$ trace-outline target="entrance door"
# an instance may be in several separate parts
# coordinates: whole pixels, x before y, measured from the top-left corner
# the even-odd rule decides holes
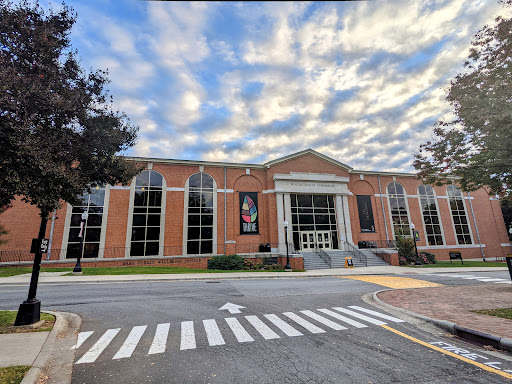
[[[330,236],[330,232],[326,231],[323,232],[319,231],[305,231],[301,233],[301,249],[306,250],[312,249],[313,251],[316,247],[324,249],[330,249],[331,247]]]

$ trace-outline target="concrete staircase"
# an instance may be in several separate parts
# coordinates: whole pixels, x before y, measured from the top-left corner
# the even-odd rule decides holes
[[[337,250],[325,250],[331,258],[331,268],[344,268],[345,264],[345,257],[352,257],[354,268],[368,266],[383,266],[390,265],[381,259],[368,249],[361,249],[360,251],[367,257],[367,265],[347,251]],[[319,255],[314,252],[309,251],[301,251],[304,261],[304,270],[327,269],[330,268]]]

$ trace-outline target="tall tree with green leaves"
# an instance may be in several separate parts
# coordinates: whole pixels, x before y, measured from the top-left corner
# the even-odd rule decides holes
[[[512,198],[512,20],[498,17],[493,26],[485,25],[474,38],[468,59],[464,64],[465,70],[453,80],[446,100],[453,106],[456,117],[450,120],[441,120],[435,126],[433,140],[421,145],[413,165],[419,172],[419,176],[425,178],[428,183],[438,185],[450,183],[454,180],[451,176],[458,177],[457,182],[464,191],[472,191],[486,186],[490,193],[506,198]],[[512,0],[504,2],[504,7],[511,7]]]
[[[77,53],[71,46],[69,36],[76,19],[74,11],[65,5],[58,11],[44,11],[39,5],[24,0],[15,5],[6,0],[0,0],[0,206],[8,205],[16,195],[39,208],[41,213],[40,239],[44,237],[48,215],[63,202],[76,203],[79,195],[97,185],[128,183],[139,170],[134,163],[130,163],[116,154],[133,146],[136,141],[138,127],[131,125],[125,115],[113,109],[112,100],[105,88],[108,80],[104,71],[87,72],[81,68]],[[34,303],[41,255],[38,251],[35,258],[29,297],[26,302]]]

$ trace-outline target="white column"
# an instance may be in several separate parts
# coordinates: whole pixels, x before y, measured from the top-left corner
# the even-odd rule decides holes
[[[347,195],[342,195],[344,219],[345,228],[347,236],[346,240],[350,242],[351,243],[353,243],[352,236],[351,228],[351,224],[349,210],[348,199]]]
[[[278,242],[279,252],[286,252],[285,244],[284,225],[283,226],[284,220],[284,208],[283,193],[276,193],[277,215],[278,238]]]
[[[346,242],[347,238],[347,237],[344,218],[343,215],[343,208],[342,197],[341,195],[337,195],[335,196],[336,202],[335,204],[336,208],[336,218],[338,230],[338,240],[340,244],[340,249],[342,249],[341,242],[341,238],[343,238]]]
[[[291,198],[289,193],[285,193],[287,194],[284,194],[284,220],[288,221],[288,224],[289,222],[287,233],[288,231],[288,242],[292,242],[293,244],[293,231],[292,224],[291,203]]]

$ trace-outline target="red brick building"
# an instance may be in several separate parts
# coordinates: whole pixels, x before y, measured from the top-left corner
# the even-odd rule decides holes
[[[398,234],[411,235],[410,223],[414,224],[420,235],[417,249],[432,252],[439,260],[448,259],[449,252],[460,251],[464,258],[503,257],[511,250],[499,202],[483,189],[470,193],[463,193],[455,186],[432,187],[424,184],[413,174],[361,171],[309,149],[261,165],[141,158],[129,158],[146,166],[146,170],[132,181],[131,186],[108,186],[94,190],[92,194],[83,197],[81,206],[64,205],[48,224],[47,237],[51,239],[50,263],[72,265],[79,251],[88,265],[131,265],[135,264],[170,265],[205,268],[208,257],[221,254],[265,254],[276,256],[285,254],[285,219],[288,223],[286,238],[300,253],[316,246],[326,249],[338,249],[348,242],[356,245],[363,241],[381,245]],[[0,217],[0,222],[9,231],[8,242],[0,248],[0,261],[31,260],[28,252],[32,238],[38,233],[38,209],[18,201]],[[83,248],[80,243],[80,217],[84,211],[88,213]],[[292,257],[292,267],[300,268],[302,264],[300,256]]]

